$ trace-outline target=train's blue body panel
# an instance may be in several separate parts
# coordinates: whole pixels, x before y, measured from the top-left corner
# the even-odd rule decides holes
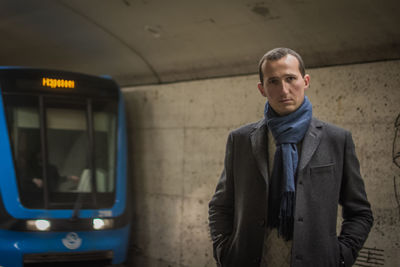
[[[76,232],[74,243],[68,240],[68,232],[17,232],[0,230],[0,266],[7,267],[22,267],[23,257],[24,254],[39,253],[55,253],[74,252],[97,251],[105,251],[112,250],[114,254],[113,264],[117,264],[121,263],[125,260],[129,235],[129,224],[123,228],[115,230],[80,232]],[[68,244],[65,247],[64,243]]]
[[[7,212],[11,213],[13,209],[12,206],[19,206],[19,210],[23,209],[18,197],[17,183],[13,161],[12,157],[12,153],[8,135],[6,119],[3,101],[3,97],[0,95],[0,163],[0,173],[3,182],[0,183],[0,191],[2,198],[3,203],[9,202],[13,201],[14,203],[5,204]],[[2,89],[0,86],[0,93]],[[3,180],[6,179],[6,181]]]

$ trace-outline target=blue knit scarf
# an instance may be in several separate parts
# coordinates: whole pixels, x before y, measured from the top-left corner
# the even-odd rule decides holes
[[[286,240],[291,240],[293,237],[293,231],[295,200],[295,179],[298,163],[298,156],[297,145],[303,138],[309,126],[312,116],[312,106],[306,95],[303,102],[296,111],[284,116],[279,116],[271,107],[267,101],[264,112],[268,126],[276,142],[276,150],[274,158],[274,165],[272,170],[272,174],[269,195],[269,214],[268,225],[273,228],[277,228],[279,236],[281,236]]]

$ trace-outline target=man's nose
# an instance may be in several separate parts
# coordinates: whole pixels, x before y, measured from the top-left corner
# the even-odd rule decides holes
[[[280,85],[281,89],[281,93],[284,95],[288,94],[289,92],[289,86],[285,81],[281,81],[281,87]]]

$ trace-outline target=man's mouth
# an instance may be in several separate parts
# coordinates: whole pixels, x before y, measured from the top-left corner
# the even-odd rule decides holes
[[[287,103],[292,102],[292,99],[283,99],[279,101],[282,103]]]

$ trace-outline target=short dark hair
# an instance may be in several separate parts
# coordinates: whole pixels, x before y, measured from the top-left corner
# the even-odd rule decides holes
[[[263,83],[263,76],[262,67],[263,63],[267,60],[273,61],[278,60],[288,55],[289,54],[293,56],[298,59],[299,65],[299,70],[303,78],[305,75],[305,66],[303,61],[301,57],[298,53],[291,49],[287,48],[274,48],[266,53],[260,60],[259,63],[259,72],[260,82]]]

